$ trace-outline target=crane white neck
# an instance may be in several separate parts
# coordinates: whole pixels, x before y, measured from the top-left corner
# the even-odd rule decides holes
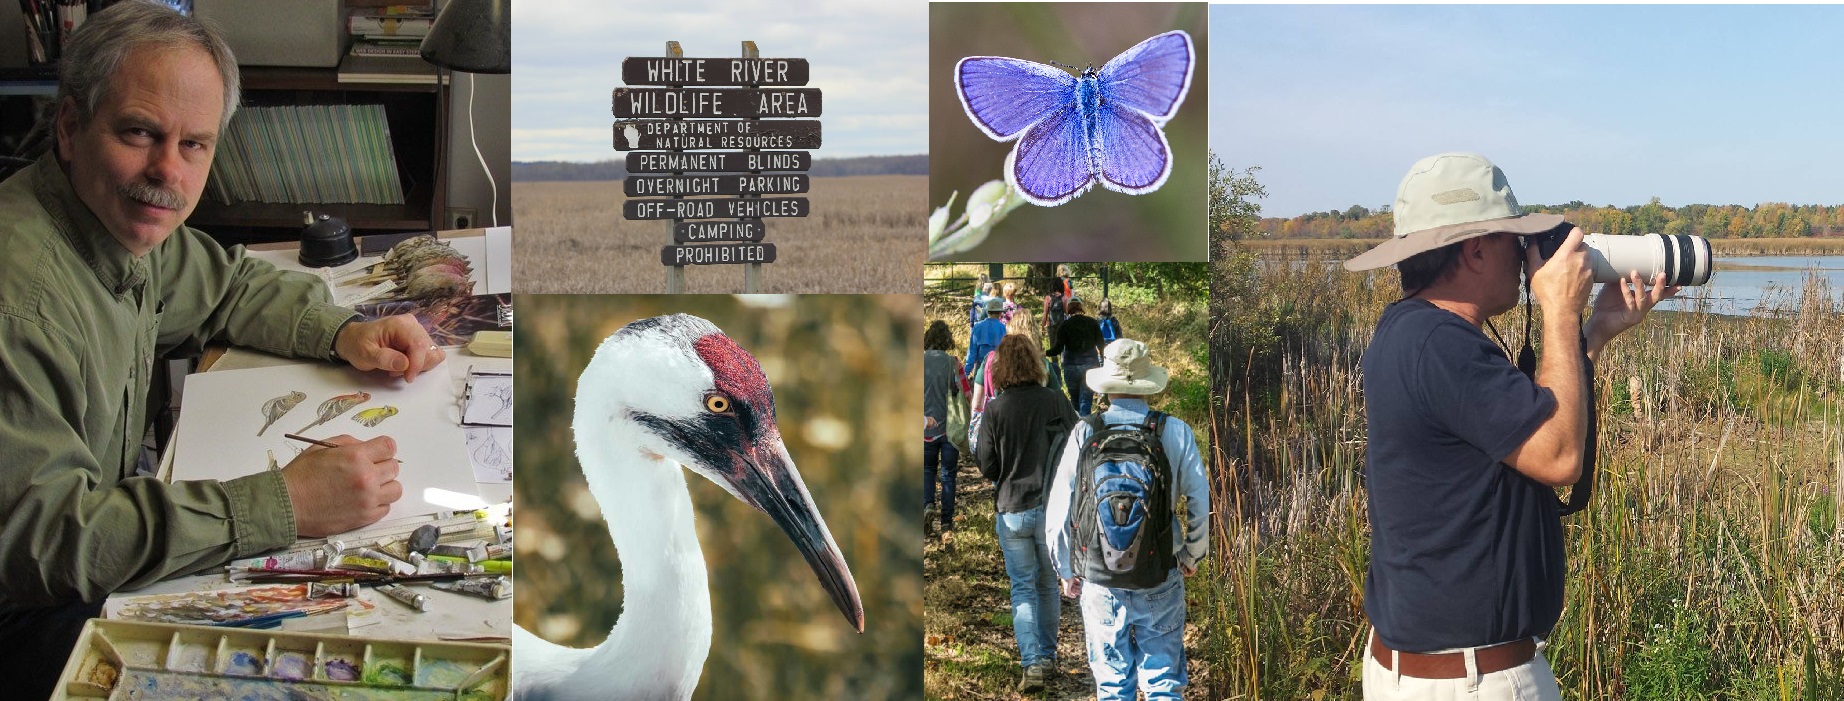
[[[621,420],[610,421],[603,407],[584,406],[580,397],[576,420],[577,453],[590,489],[607,521],[620,562],[623,603],[621,616],[605,641],[593,649],[572,649],[551,643],[516,629],[518,696],[521,700],[640,699],[665,701],[690,698],[697,685],[710,645],[712,628],[708,575],[694,525],[692,505],[682,466],[640,449],[635,429]]]
[[[634,443],[610,434],[599,439],[579,440],[578,453],[585,466],[598,466],[585,471],[590,490],[602,508],[622,567],[623,611],[608,639],[596,649],[584,666],[602,672],[590,675],[599,693],[605,696],[611,689],[606,672],[618,669],[634,671],[636,684],[672,683],[685,699],[696,686],[710,647],[712,627],[708,574],[695,527],[692,505],[683,468],[670,460],[641,451]]]

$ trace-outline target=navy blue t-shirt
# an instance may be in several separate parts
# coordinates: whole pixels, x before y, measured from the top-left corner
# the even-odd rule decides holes
[[[1565,564],[1559,505],[1554,489],[1525,476],[1501,461],[1530,437],[1557,407],[1554,395],[1522,374],[1481,330],[1460,317],[1420,299],[1393,304],[1383,314],[1362,363],[1368,430],[1366,470],[1372,537],[1365,610],[1382,641],[1396,650],[1422,652],[1487,645],[1549,634],[1562,612]]]

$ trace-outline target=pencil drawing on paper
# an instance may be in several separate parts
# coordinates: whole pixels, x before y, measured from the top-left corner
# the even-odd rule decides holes
[[[370,408],[359,412],[353,416],[353,420],[367,427],[374,427],[383,421],[400,413],[396,406],[388,406]]]
[[[369,400],[372,396],[367,392],[361,392],[339,395],[325,401],[318,407],[318,419],[299,431],[302,432],[336,418],[352,408]]]
[[[263,405],[262,412],[266,421],[256,435],[262,436],[267,428],[306,399],[305,393],[298,391],[291,391],[290,393],[271,399]]]
[[[490,428],[469,428],[467,434],[471,458],[475,468],[476,478],[480,481],[512,482],[512,458],[509,446],[502,443],[500,436],[503,431]]]
[[[488,393],[489,405],[493,410],[488,419],[493,420],[502,420],[509,417],[513,407],[513,389],[511,383],[499,383],[494,385]]]

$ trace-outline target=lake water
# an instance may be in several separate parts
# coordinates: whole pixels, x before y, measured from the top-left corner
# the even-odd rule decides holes
[[[1678,298],[1661,304],[1660,309],[1699,309],[1719,314],[1747,315],[1795,305],[1808,273],[1818,276],[1828,282],[1834,301],[1844,292],[1844,256],[1742,256],[1717,258],[1717,269],[1706,286],[1684,288]],[[1769,308],[1759,308],[1764,297],[1773,303]],[[1747,267],[1745,269],[1725,268],[1725,264]]]

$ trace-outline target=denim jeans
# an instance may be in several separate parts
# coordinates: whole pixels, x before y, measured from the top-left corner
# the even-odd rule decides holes
[[[1014,631],[1019,647],[1021,664],[1026,667],[1040,663],[1053,663],[1056,655],[1057,631],[1060,604],[1058,576],[1050,557],[1043,524],[1045,508],[1040,507],[1022,512],[997,514],[996,531],[1010,581]]]
[[[1164,584],[1145,590],[1113,589],[1084,582],[1079,597],[1091,671],[1096,679],[1098,701],[1134,701],[1138,687],[1147,701],[1179,699],[1188,682],[1183,644],[1185,613],[1184,577],[1174,568]]]
[[[940,522],[944,528],[951,527],[954,513],[958,451],[949,439],[944,436],[934,441],[925,441],[924,460],[924,475],[925,485],[924,508],[935,503],[936,487],[939,463],[940,499],[941,503]]]
[[[1465,699],[1484,701],[1560,701],[1559,686],[1542,652],[1544,646],[1540,641],[1537,654],[1530,661],[1518,666],[1492,673],[1455,679],[1425,679],[1402,676],[1387,669],[1369,654],[1370,645],[1366,643],[1362,687],[1366,701],[1391,701]]]
[[[1090,413],[1093,402],[1093,392],[1086,383],[1086,375],[1087,371],[1098,367],[1098,363],[1089,362],[1081,364],[1064,364],[1063,369],[1066,390],[1079,416],[1086,416]]]

